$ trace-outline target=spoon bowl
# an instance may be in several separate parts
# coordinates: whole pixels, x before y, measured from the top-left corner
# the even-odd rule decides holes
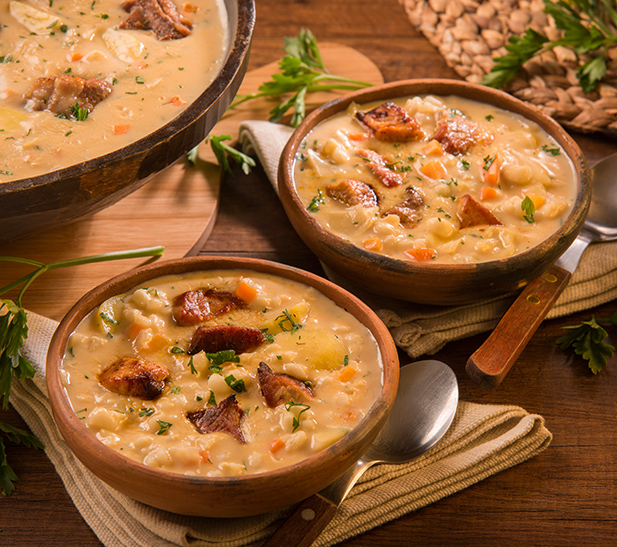
[[[408,462],[421,455],[437,443],[448,430],[454,418],[458,404],[458,384],[453,370],[442,362],[435,360],[425,360],[401,367],[397,394],[389,417],[377,436],[363,456],[334,483],[304,501],[262,547],[273,547],[283,545],[287,547],[308,547],[333,518],[339,505],[363,473],[371,466],[378,463],[400,464]]]
[[[617,154],[613,154],[598,162],[592,169],[593,190],[588,215],[579,234],[572,244],[550,269],[524,289],[483,344],[467,361],[466,370],[471,379],[479,386],[490,389],[499,385],[558,298],[565,289],[585,250],[591,243],[612,241],[617,240],[617,198],[615,174],[617,170]]]

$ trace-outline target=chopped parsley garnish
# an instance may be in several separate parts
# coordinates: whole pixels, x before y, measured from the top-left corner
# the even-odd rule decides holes
[[[303,328],[301,324],[296,323],[292,315],[285,309],[275,320],[283,332],[284,331],[291,332],[293,335],[298,329]]]
[[[497,156],[496,154],[492,156],[487,156],[483,159],[484,163],[483,168],[484,170],[488,171],[495,160]]]
[[[87,108],[81,108],[77,102],[70,107],[71,116],[78,121],[84,121],[88,118],[89,112]]]
[[[542,146],[542,150],[547,153],[553,156],[559,156],[561,153],[560,149],[556,147],[557,148],[549,148],[546,144]]]
[[[157,420],[157,424],[158,423],[160,428],[157,432],[156,434],[159,435],[165,434],[172,426],[173,424],[169,422],[166,422],[161,420]]]
[[[234,362],[238,363],[240,359],[236,355],[234,349],[224,350],[214,353],[206,353],[206,357],[207,357],[210,363],[209,369],[218,374],[222,371],[222,365],[228,362]]]
[[[151,416],[154,412],[154,409],[150,407],[143,407],[140,409],[139,416],[140,417],[147,417]]]
[[[245,392],[246,388],[245,383],[243,379],[236,379],[233,375],[229,375],[224,378],[228,386],[233,390],[238,393]]]
[[[319,210],[319,205],[325,203],[324,198],[322,193],[320,189],[319,190],[318,188],[317,195],[313,197],[310,203],[307,208],[308,211],[313,212],[318,212]]]
[[[298,429],[300,425],[300,418],[303,413],[310,409],[310,405],[300,403],[296,403],[291,401],[287,403],[286,402],[285,407],[287,411],[291,411],[291,408],[296,407],[304,407],[300,411],[297,416],[294,416],[292,423],[292,433]]]

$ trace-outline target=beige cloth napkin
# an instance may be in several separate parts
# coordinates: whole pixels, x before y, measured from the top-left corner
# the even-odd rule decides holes
[[[377,465],[367,471],[341,506],[334,519],[314,543],[316,547],[333,545],[461,490],[489,476],[518,464],[540,453],[549,445],[552,435],[545,427],[543,418],[515,406],[499,405],[482,405],[461,401],[452,426],[441,441],[424,455],[406,465]],[[46,453],[56,468],[77,509],[106,547],[168,547],[172,546],[201,547],[211,546],[222,547],[259,546],[280,525],[280,520],[291,513],[291,508],[249,518],[219,519],[186,517],[162,511],[132,500],[103,484],[75,458],[61,437],[54,423],[46,393],[44,370],[48,344],[58,323],[33,313],[28,313],[29,336],[24,346],[24,356],[31,361],[38,373],[33,380],[14,382],[10,401],[45,446]]]
[[[375,296],[356,288],[347,280],[343,280],[324,266],[327,275],[334,281],[355,293],[374,309],[389,329],[397,345],[412,358],[435,353],[448,342],[460,339],[491,330],[505,313],[514,299],[514,295],[505,295],[471,305],[452,307],[445,307],[411,304]],[[567,315],[603,304],[617,298],[617,242],[590,245],[585,252],[568,286],[548,315],[549,319]],[[292,131],[290,127],[265,121],[244,121],[239,128],[239,142],[245,152],[257,156],[270,180],[276,189],[279,156]]]

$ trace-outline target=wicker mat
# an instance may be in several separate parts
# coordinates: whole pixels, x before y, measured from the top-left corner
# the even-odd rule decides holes
[[[478,83],[494,64],[493,58],[506,54],[504,45],[512,34],[520,35],[529,27],[553,39],[559,38],[561,31],[555,28],[554,21],[543,12],[543,0],[398,0],[404,7],[413,26],[425,36],[439,51],[446,61],[460,76],[468,81]],[[518,98],[535,105],[562,124],[568,130],[586,133],[600,133],[617,138],[617,47],[609,49],[607,74],[594,92],[585,93],[578,84],[576,70],[588,59],[565,47],[557,47],[527,62],[523,73],[505,89]]]

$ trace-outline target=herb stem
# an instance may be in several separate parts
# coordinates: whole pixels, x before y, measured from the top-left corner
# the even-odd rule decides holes
[[[17,303],[21,308],[21,299],[25,291],[36,278],[47,271],[62,268],[106,261],[154,256],[159,256],[163,254],[164,250],[164,246],[155,246],[131,250],[119,251],[105,253],[83,257],[55,261],[48,264],[36,261],[11,257],[0,257],[0,261],[17,262],[38,266],[36,270],[1,288],[0,289],[0,295],[5,293],[25,283],[18,296]]]

